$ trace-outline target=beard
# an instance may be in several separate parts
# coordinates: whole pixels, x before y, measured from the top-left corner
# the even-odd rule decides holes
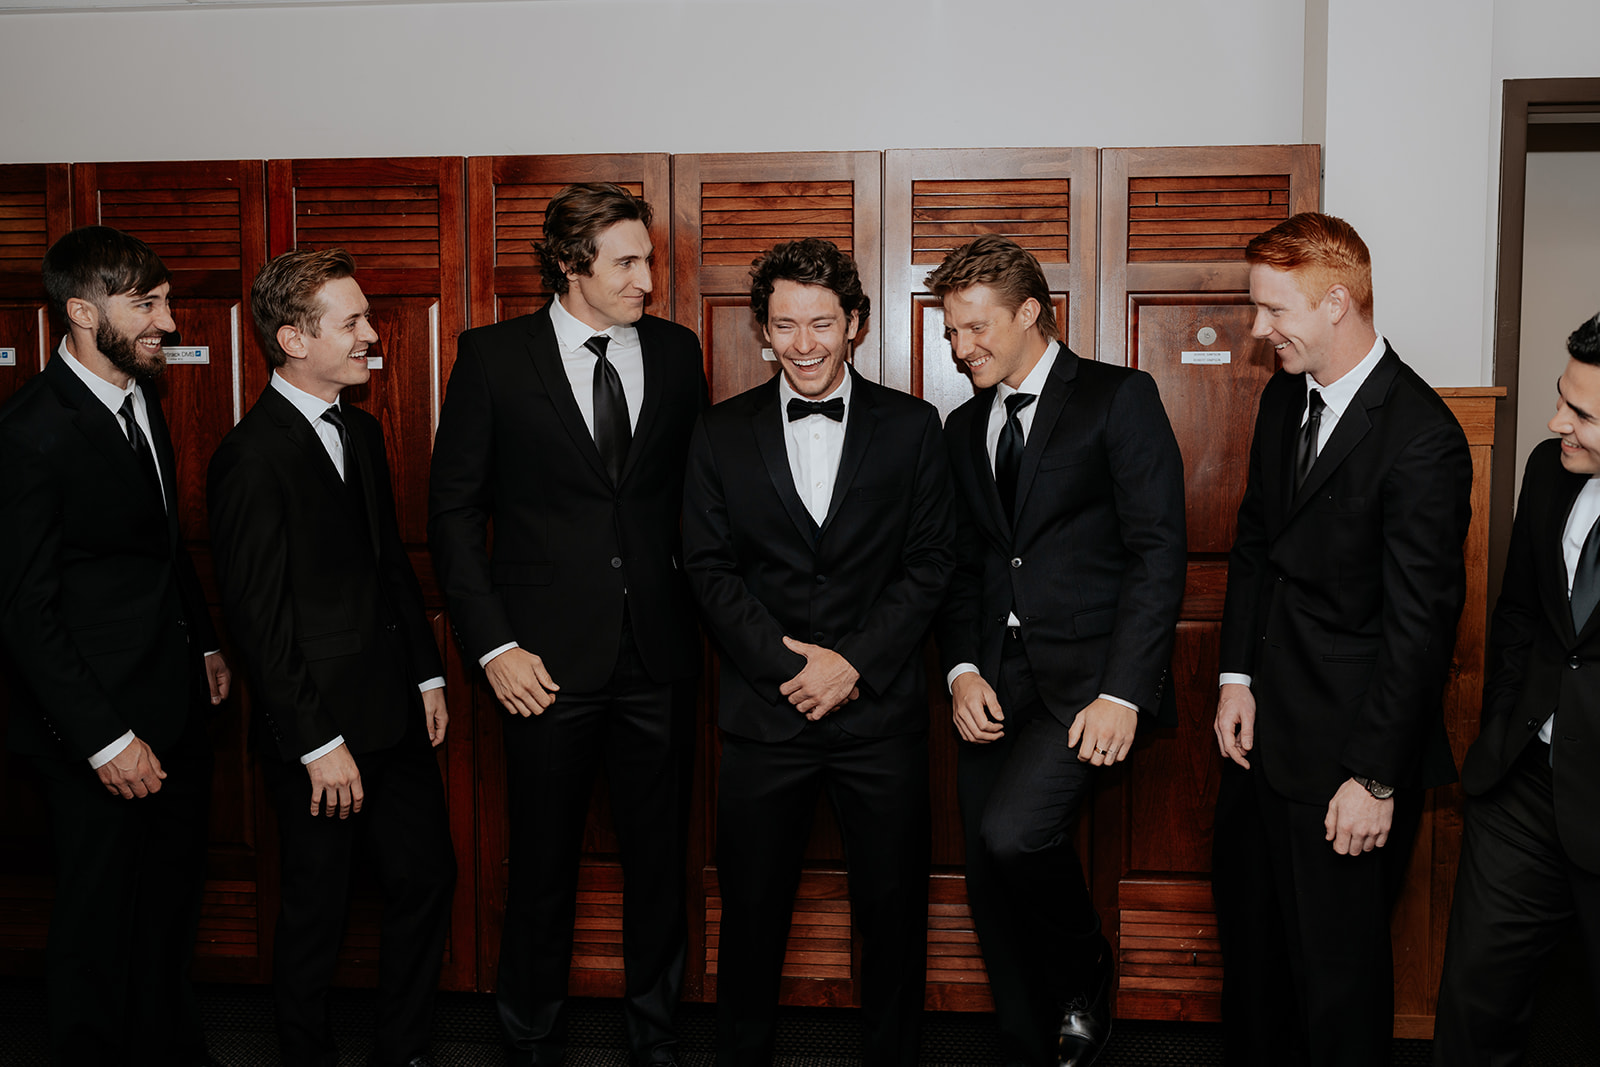
[[[151,357],[143,357],[137,343],[138,339],[119,333],[105,320],[98,325],[96,336],[96,347],[117,369],[141,382],[150,382],[160,377],[166,367],[164,354],[159,350]]]

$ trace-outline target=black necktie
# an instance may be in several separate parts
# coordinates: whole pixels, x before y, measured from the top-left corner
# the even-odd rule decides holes
[[[1321,413],[1326,405],[1320,390],[1312,389],[1308,393],[1306,418],[1297,441],[1294,489],[1298,492],[1315,462],[1318,450],[1317,443],[1320,432]]]
[[[1596,536],[1600,528],[1600,518],[1591,527],[1582,547],[1574,574],[1570,596],[1570,607],[1575,632],[1581,632],[1600,599],[1600,536]]]
[[[1036,395],[1014,392],[1005,399],[1007,417],[1000,434],[996,448],[995,467],[995,478],[1003,508],[1008,519],[1014,514],[1015,496],[1025,442],[1020,419],[1020,411],[1036,399]]]
[[[150,479],[159,497],[161,494],[160,480],[155,458],[148,440],[136,421],[133,404],[133,395],[130,391],[124,398],[119,413],[125,424],[127,437],[141,468]]]
[[[366,503],[361,475],[359,457],[338,407],[334,405],[325,410],[321,418],[335,427],[340,439],[344,465],[343,476],[346,490],[358,522],[363,528],[363,533],[370,533],[367,523]]]
[[[843,422],[845,407],[843,397],[835,397],[825,401],[809,401],[792,397],[787,404],[787,421],[797,421],[812,415],[821,415],[837,422]]]
[[[594,437],[598,451],[613,483],[618,484],[631,440],[631,432],[628,406],[619,373],[605,355],[611,337],[602,333],[587,340],[584,345],[597,356],[593,379]]]

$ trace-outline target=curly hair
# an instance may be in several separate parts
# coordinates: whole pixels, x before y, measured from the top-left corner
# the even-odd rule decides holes
[[[845,314],[858,314],[858,325],[864,325],[870,311],[870,299],[863,289],[855,262],[851,256],[841,251],[833,242],[816,238],[806,238],[777,244],[765,254],[752,261],[750,303],[758,323],[765,327],[768,320],[769,302],[777,280],[786,280],[799,284],[825,287],[836,295]]]
[[[567,274],[589,275],[595,259],[599,237],[614,224],[624,221],[639,221],[648,229],[654,216],[650,205],[613,182],[568,184],[547,205],[543,227],[544,239],[534,242],[534,249],[539,259],[542,280],[547,290],[559,294],[568,292]]]

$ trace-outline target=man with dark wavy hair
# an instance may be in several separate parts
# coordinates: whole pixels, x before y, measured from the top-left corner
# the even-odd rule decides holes
[[[44,260],[44,287],[65,335],[53,358],[0,411],[0,619],[13,687],[9,747],[30,758],[43,784],[55,844],[56,888],[46,959],[47,1027],[52,1063],[211,1064],[188,978],[200,908],[213,758],[206,711],[228,694],[229,680],[196,573],[179,535],[177,467],[154,381],[164,366],[162,338],[176,328],[168,302],[170,272],[147,243],[112,228],[93,226],[74,230],[52,245]]]
[[[644,313],[652,287],[651,207],[615,184],[570,185],[549,202],[537,251],[551,300],[536,313],[462,333],[438,427],[431,476],[429,536],[454,629],[467,656],[482,666],[502,707],[510,824],[510,882],[499,960],[496,1001],[515,1064],[545,1064],[559,1061],[565,1047],[564,1003],[572,950],[579,856],[595,771],[606,764],[624,877],[624,1023],[636,1064],[674,1064],[677,1044],[673,1027],[687,953],[684,863],[694,684],[702,653],[681,561],[678,521],[685,457],[694,420],[707,402],[700,346],[692,331]]]
[[[1541,969],[1574,920],[1592,975],[1600,975],[1600,759],[1600,612],[1600,435],[1600,318],[1599,313],[1569,335],[1569,361],[1557,383],[1556,410],[1547,427],[1556,436],[1534,448],[1526,465],[1499,599],[1492,620],[1481,730],[1463,763],[1462,784],[1469,798],[1436,1019],[1433,1062],[1441,1067],[1487,1067],[1521,1062]]]
[[[910,1067],[916,1063],[925,971],[929,834],[924,639],[955,565],[949,479],[935,408],[920,400],[867,381],[847,365],[870,306],[853,260],[828,241],[808,239],[780,244],[756,261],[752,272],[751,307],[781,371],[773,380],[714,406],[702,419],[692,443],[684,499],[685,563],[709,631],[721,651],[719,722],[722,738],[717,820],[717,855],[722,904],[718,965],[718,1062],[721,1067],[757,1067],[771,1062],[780,976],[801,861],[819,794],[825,790],[837,816],[849,867],[851,917],[862,938],[861,995],[865,1029],[863,1062],[874,1067]]]

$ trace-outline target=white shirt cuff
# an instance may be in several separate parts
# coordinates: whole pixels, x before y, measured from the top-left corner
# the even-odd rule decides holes
[[[1248,687],[1252,686],[1252,676],[1240,673],[1229,673],[1225,672],[1220,674],[1218,686],[1230,684],[1239,684]]]
[[[112,760],[128,747],[136,736],[132,730],[128,730],[116,740],[90,756],[88,760],[92,769],[97,770]]]
[[[490,651],[480,658],[478,662],[480,666],[486,668],[488,663],[500,655],[509,650],[520,647],[517,642],[513,641],[502,645]]]
[[[441,689],[445,687],[445,679],[441,676],[436,676],[418,684],[419,691],[425,693],[437,689]]]
[[[339,735],[322,746],[302,756],[300,762],[306,765],[327,754],[344,743],[343,735]]]
[[[961,662],[951,669],[947,676],[947,690],[953,690],[953,683],[956,678],[965,673],[979,673],[977,668],[974,664],[967,662]]]
[[[1138,706],[1132,702],[1123,699],[1106,693],[1100,693],[1099,698],[1115,703],[1133,710],[1138,711]]]
[[[207,651],[204,654],[205,657],[209,657],[215,655],[220,655],[222,650],[220,648]]]

